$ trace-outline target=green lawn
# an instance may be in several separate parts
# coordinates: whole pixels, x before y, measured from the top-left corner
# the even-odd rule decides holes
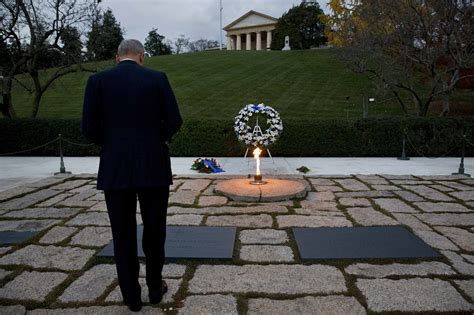
[[[146,66],[167,73],[175,92],[184,118],[203,117],[214,119],[232,119],[243,106],[250,103],[262,102],[277,109],[283,118],[332,118],[361,117],[362,109],[362,95],[372,96],[372,86],[365,77],[353,73],[339,61],[333,50],[320,50],[294,51],[289,52],[243,51],[213,51],[179,55],[154,57],[146,60]],[[75,73],[58,80],[51,89],[47,91],[42,100],[38,117],[72,118],[80,117],[85,83],[90,73]],[[20,117],[29,116],[31,95],[16,86],[14,97],[14,105]],[[398,106],[395,102],[385,102],[379,105],[372,105],[368,116],[377,116],[402,114]],[[102,63],[99,67],[104,68],[112,65],[111,61]],[[350,102],[346,101],[346,96],[350,96]]]

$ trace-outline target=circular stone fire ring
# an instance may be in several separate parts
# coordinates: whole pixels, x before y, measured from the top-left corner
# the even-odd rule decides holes
[[[304,197],[309,189],[308,185],[305,182],[293,180],[288,180],[268,178],[263,179],[267,182],[265,185],[253,185],[249,183],[254,179],[249,179],[235,179],[222,181],[216,185],[215,192],[222,194],[235,201],[256,202],[267,202],[282,201],[291,199]]]

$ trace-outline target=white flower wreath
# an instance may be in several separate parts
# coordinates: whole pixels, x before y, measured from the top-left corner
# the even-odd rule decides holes
[[[239,141],[247,145],[251,145],[257,147],[267,147],[275,143],[281,135],[283,128],[283,124],[278,112],[270,106],[267,106],[263,104],[250,104],[245,106],[238,114],[235,118],[234,130]],[[259,132],[260,128],[253,128],[248,125],[249,120],[254,114],[257,115],[261,114],[266,115],[267,120],[266,121],[269,126],[266,130]]]

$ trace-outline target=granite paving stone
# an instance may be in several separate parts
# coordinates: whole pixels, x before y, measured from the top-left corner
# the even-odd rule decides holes
[[[359,263],[351,265],[345,269],[345,272],[352,275],[361,276],[372,278],[383,278],[393,276],[403,276],[407,275],[414,276],[443,275],[455,275],[456,273],[450,266],[440,262],[422,262],[417,264],[401,264],[397,263],[386,265],[378,265],[363,263]]]
[[[245,261],[252,262],[270,262],[274,263],[285,262],[294,262],[294,256],[292,251],[290,247],[286,246],[266,245],[243,245],[240,250],[240,259]]]
[[[51,187],[51,189],[58,190],[71,190],[77,188],[86,184],[90,182],[90,180],[84,179],[79,179],[77,180],[70,180],[66,181],[63,183]]]
[[[469,185],[464,184],[452,181],[438,181],[437,183],[442,185],[447,186],[454,189],[463,191],[466,190],[473,190],[473,187]]]
[[[461,254],[462,257],[467,261],[472,264],[474,264],[474,255],[465,254]]]
[[[474,234],[466,230],[458,228],[452,227],[442,227],[440,226],[435,228],[437,230],[450,239],[461,248],[464,250],[474,252]]]
[[[400,191],[401,189],[400,187],[392,185],[372,185],[372,188],[376,189],[374,190],[387,191]]]
[[[396,185],[430,185],[435,184],[431,181],[425,180],[391,180],[392,183]]]
[[[363,191],[343,192],[337,192],[335,193],[336,197],[341,198],[375,198],[392,197],[396,191],[380,191],[376,190],[378,191]]]
[[[12,211],[2,217],[19,218],[65,218],[70,217],[77,214],[81,209],[65,208],[26,208],[28,209]]]
[[[0,314],[5,315],[21,315],[26,314],[26,310],[25,306],[21,305],[17,305],[3,306],[0,305]]]
[[[0,256],[4,255],[6,253],[12,249],[14,247],[8,246],[6,247],[0,247]]]
[[[178,187],[182,185],[185,181],[186,180],[179,180],[173,179],[173,183],[174,184],[170,185],[170,191],[176,191]]]
[[[343,191],[343,189],[339,186],[325,186],[313,185],[313,186],[315,190],[320,192],[324,191],[339,192]]]
[[[256,229],[254,230],[244,230],[240,232],[239,238],[242,244],[283,244],[289,241],[288,235],[286,231],[282,230],[266,229]]]
[[[197,191],[199,192],[205,189],[211,182],[211,180],[207,179],[195,179],[191,180],[188,180],[183,183],[179,189],[180,190],[186,190]]]
[[[374,199],[374,202],[381,208],[391,213],[415,213],[419,212],[406,203],[398,199],[392,198],[381,198],[377,199]]]
[[[289,300],[274,300],[266,298],[249,299],[248,304],[248,314],[271,315],[304,314],[308,314],[345,315],[349,314],[360,315],[367,314],[364,308],[354,297],[350,297],[338,295],[333,295],[331,296],[321,296],[315,297],[311,296]]]
[[[309,178],[309,180],[313,186],[327,186],[336,185],[336,184],[333,180],[329,179],[319,178]]]
[[[308,201],[331,201],[335,200],[335,196],[333,192],[329,191],[322,191],[320,192],[308,192],[306,199]]]
[[[433,230],[427,225],[414,216],[410,214],[400,213],[395,213],[391,214],[396,218],[397,221],[409,227],[414,230],[421,230],[429,231]]]
[[[294,211],[297,214],[309,215],[316,216],[344,216],[344,213],[341,211],[337,210],[335,211],[319,210],[312,208],[295,208]]]
[[[348,208],[347,211],[350,216],[358,223],[364,226],[374,226],[395,225],[400,225],[397,221],[387,216],[382,213],[375,210],[371,207],[356,207],[352,208]]]
[[[59,222],[58,220],[46,219],[38,219],[34,220],[4,220],[0,221],[0,232],[7,231],[16,231],[20,232],[25,231],[38,231],[46,229]]]
[[[89,260],[95,254],[95,250],[84,249],[76,247],[39,246],[37,245],[29,245],[25,247],[4,256],[0,258],[0,265],[27,265],[36,268],[56,268],[62,270],[81,270]]]
[[[269,204],[267,205],[261,205],[241,207],[231,206],[213,207],[199,208],[195,208],[179,207],[173,206],[168,208],[168,214],[247,214],[270,213],[288,213],[288,209],[284,206],[280,205]]]
[[[222,265],[200,265],[197,268],[193,278],[189,282],[188,292],[203,294],[224,292],[241,293],[252,293],[285,294],[291,295],[300,294],[313,294],[342,293],[347,291],[343,274],[335,267],[323,265],[311,265],[307,266],[301,265],[246,265],[242,266]]]
[[[76,233],[78,229],[74,227],[55,226],[44,235],[39,241],[39,243],[46,244],[54,244],[59,243],[70,237],[72,234]]]
[[[344,217],[340,216],[318,216],[296,215],[287,215],[283,216],[277,216],[277,223],[280,228],[297,227],[347,227],[352,226],[352,223]]]
[[[435,280],[429,279],[416,278],[407,280],[405,279],[400,280],[378,279],[369,280],[365,279],[361,279],[357,280],[356,285],[362,293],[367,299],[368,307],[371,311],[378,312],[382,312],[399,311],[403,312],[458,311],[465,311],[470,310],[474,307],[465,300],[449,282],[436,279]]]
[[[330,211],[338,211],[337,204],[336,202],[326,201],[313,201],[303,200],[300,202],[300,206],[304,208],[307,208],[315,210]]]
[[[429,185],[429,187],[430,187],[443,192],[450,192],[454,191],[454,189],[449,187],[447,187],[443,185]]]
[[[58,195],[57,195],[42,202],[35,205],[37,207],[49,207],[54,206],[65,199],[71,197],[71,194],[67,193],[62,193]]]
[[[172,215],[167,217],[167,224],[170,225],[177,225],[186,226],[195,225],[199,225],[201,224],[203,220],[203,216],[201,215],[189,214],[180,214],[176,215]]]
[[[128,307],[124,305],[122,306],[115,305],[113,306],[99,306],[81,307],[75,308],[43,309],[39,309],[33,310],[28,312],[28,315],[65,315],[63,314],[72,315],[129,315],[134,314],[129,311]],[[160,308],[156,308],[149,306],[144,306],[139,314],[148,315],[161,315],[165,314]]]
[[[71,190],[68,192],[76,194],[77,193],[81,193],[86,191],[90,191],[94,192],[90,195],[93,195],[99,192],[100,191],[96,190],[96,185],[93,185],[89,183],[89,184],[82,186],[79,187]],[[81,200],[83,200],[82,198]]]
[[[49,189],[45,189],[28,194],[21,197],[16,198],[0,203],[0,209],[9,210],[17,210],[26,208],[43,201],[49,198],[57,195],[62,192],[54,190]]]
[[[381,177],[391,180],[416,180],[416,177],[415,177],[411,175],[396,175],[386,174],[382,174]]]
[[[110,227],[85,227],[71,239],[70,244],[73,245],[89,246],[96,247],[100,247],[108,244],[112,239],[112,233]]]
[[[386,185],[390,183],[385,179],[377,175],[356,175],[356,178],[361,181],[368,184],[373,185]]]
[[[460,204],[456,203],[436,202],[437,203],[429,202],[415,202],[414,205],[418,207],[425,212],[470,212],[471,210]]]
[[[341,205],[346,206],[354,207],[355,206],[370,206],[371,204],[369,200],[365,198],[341,198],[338,200]]]
[[[464,175],[420,175],[422,176],[417,176],[424,180],[428,180],[445,181],[452,181],[457,180],[464,179],[467,177]]]
[[[51,291],[66,279],[68,275],[64,273],[54,272],[39,272],[33,271],[31,272],[25,271],[4,286],[5,287],[0,288],[0,298],[15,300],[30,300],[42,302]]]
[[[92,196],[87,199],[89,201],[105,201],[105,195],[102,193],[98,193]]]
[[[472,191],[463,191],[448,193],[452,196],[458,199],[465,201],[474,201],[474,190],[470,190]]]
[[[57,203],[56,206],[68,207],[85,208],[89,208],[98,203],[98,201],[84,200],[78,200],[71,197]]]
[[[6,277],[12,273],[14,271],[3,270],[5,269],[0,269],[0,281],[1,281]]]
[[[220,206],[225,204],[229,201],[228,200],[226,197],[220,196],[201,196],[199,199],[198,205],[201,206]]]
[[[361,182],[355,179],[336,179],[335,181],[345,189],[351,191],[361,191],[370,190],[370,188],[368,186]]]
[[[107,212],[107,207],[105,202],[99,202],[95,204],[95,205],[88,209],[88,211],[95,212],[93,211],[102,212]],[[137,205],[138,207],[138,204]]]
[[[416,230],[415,233],[418,236],[425,242],[432,247],[439,249],[450,250],[459,250],[459,248],[452,242],[446,237],[432,231],[424,231]]]
[[[413,202],[422,201],[426,200],[425,199],[418,195],[414,193],[405,190],[401,190],[399,191],[392,191],[398,196],[406,201]]]
[[[53,176],[42,179],[41,180],[30,183],[25,184],[24,186],[35,188],[41,188],[61,183],[65,181],[73,175],[65,174],[60,174],[62,175]]]
[[[88,212],[86,213],[82,213],[73,218],[65,223],[66,225],[81,226],[93,225],[98,226],[110,226],[110,223],[109,218],[107,213],[101,212]]]
[[[171,195],[169,199],[169,203],[185,204],[190,205],[194,204],[195,200],[199,193],[198,191],[188,190],[179,190]]]
[[[170,263],[163,266],[162,275],[163,278],[179,278],[183,277],[186,271],[186,265],[177,264],[173,263]],[[140,271],[139,276],[142,277],[146,277],[146,264],[142,263],[140,265]]]
[[[262,214],[260,215],[246,215],[224,216],[210,216],[207,218],[206,225],[211,226],[232,226],[243,227],[262,228],[271,227],[273,223],[273,220],[271,216],[267,214]]]
[[[183,315],[193,315],[197,314],[216,315],[220,315],[224,314],[229,315],[238,315],[236,298],[231,295],[224,295],[214,294],[216,295],[194,296],[190,296],[186,297],[183,303],[184,304],[182,308],[180,308],[178,314]]]
[[[474,301],[474,280],[455,280],[454,282],[459,286],[464,293],[470,297],[470,299]]]
[[[452,263],[452,265],[460,274],[474,276],[474,264],[467,263],[463,258],[463,257],[451,251],[444,250],[440,252],[449,259],[448,260]]]
[[[429,213],[425,213],[423,214],[415,214],[416,217],[420,219],[426,223],[430,225],[455,226],[474,226],[474,213],[465,214],[463,213],[445,213],[441,214]]]
[[[410,190],[428,199],[430,199],[436,201],[453,201],[454,199],[445,194],[434,189],[423,185],[402,185],[402,187],[408,190]]]
[[[81,276],[69,285],[58,299],[60,302],[90,302],[96,300],[113,282],[116,278],[116,267],[112,264],[103,264],[99,265],[95,265]]]
[[[0,201],[5,201],[5,200],[20,196],[31,192],[35,190],[35,188],[23,186],[18,186],[20,187],[17,187],[6,190],[0,192]]]

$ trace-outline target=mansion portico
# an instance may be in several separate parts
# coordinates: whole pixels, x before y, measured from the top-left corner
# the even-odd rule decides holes
[[[272,38],[272,33],[275,28],[278,19],[272,17],[252,10],[222,29],[227,32],[227,50],[266,50],[270,49]]]

